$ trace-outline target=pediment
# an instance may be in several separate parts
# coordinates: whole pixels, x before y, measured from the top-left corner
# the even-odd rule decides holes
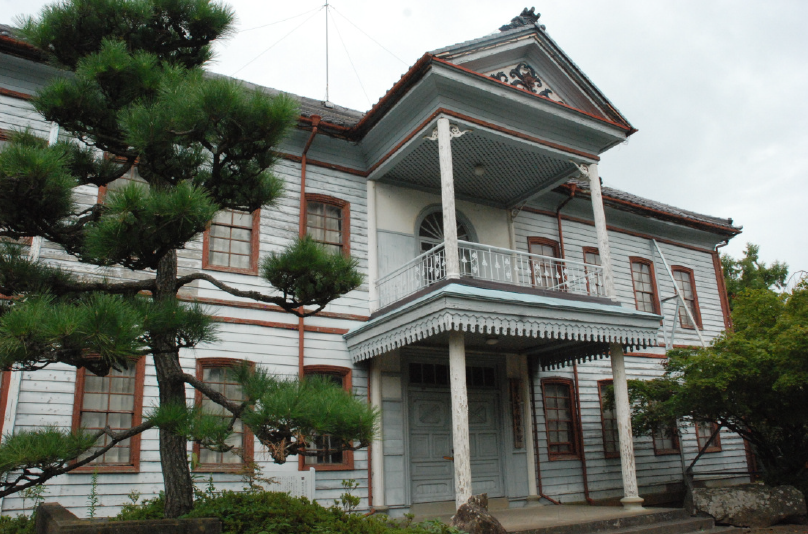
[[[606,120],[630,126],[628,122],[593,83],[540,27],[533,25],[505,31],[433,52],[438,58],[478,73],[491,77],[511,86],[522,89]]]

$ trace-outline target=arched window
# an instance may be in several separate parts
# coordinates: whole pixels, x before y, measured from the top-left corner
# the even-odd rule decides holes
[[[419,254],[427,251],[444,242],[444,226],[443,215],[440,207],[435,207],[427,210],[420,218],[420,222],[417,228],[417,232],[419,247]],[[458,240],[472,242],[476,241],[476,237],[470,224],[465,216],[456,211],[457,235]]]

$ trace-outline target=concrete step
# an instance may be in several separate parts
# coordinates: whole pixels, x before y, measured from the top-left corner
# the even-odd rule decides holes
[[[671,509],[652,513],[647,513],[601,520],[593,520],[578,522],[574,522],[574,514],[567,518],[564,524],[536,528],[524,530],[518,529],[508,530],[514,534],[592,534],[596,533],[621,534],[679,534],[711,529],[713,525],[712,518],[705,522],[699,518],[691,518],[685,510],[679,509]],[[665,525],[672,530],[663,529],[658,532],[652,529],[659,525]],[[685,528],[688,530],[673,530],[677,528]]]

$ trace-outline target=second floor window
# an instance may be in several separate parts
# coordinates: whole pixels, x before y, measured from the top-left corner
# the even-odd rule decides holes
[[[592,269],[586,269],[587,279],[587,283],[588,293],[593,296],[598,296],[603,294],[602,281],[599,277],[595,275]],[[592,247],[584,247],[582,251],[583,253],[583,259],[585,264],[599,266],[601,265],[601,260],[598,248]]]
[[[107,194],[121,189],[131,183],[135,183],[147,188],[148,184],[139,174],[137,166],[133,165],[125,174],[106,185],[99,188],[98,197],[98,203],[104,203]]]
[[[530,262],[532,281],[533,285],[539,288],[551,289],[557,286],[561,283],[561,266],[560,262],[550,259],[538,258],[531,258]],[[558,243],[549,239],[537,237],[528,237],[528,249],[529,253],[539,255],[548,258],[559,258],[559,247]]]
[[[698,327],[701,328],[701,320],[694,280],[693,271],[687,268],[678,266],[672,266],[672,273],[678,289],[692,315],[695,320]],[[679,317],[680,325],[684,328],[694,328],[693,322],[689,318],[685,308],[680,305],[679,310]]]
[[[332,197],[316,194],[306,194],[306,230],[308,235],[321,244],[330,252],[337,252],[349,256],[350,248],[350,206],[348,202]]]
[[[203,269],[208,269],[238,272],[248,274],[256,274],[258,267],[259,227],[260,215],[258,209],[253,214],[232,210],[222,210],[216,214],[204,236],[203,251]]]
[[[650,313],[658,313],[656,286],[654,275],[653,263],[643,258],[631,258],[631,270],[635,300],[636,309],[642,311]]]

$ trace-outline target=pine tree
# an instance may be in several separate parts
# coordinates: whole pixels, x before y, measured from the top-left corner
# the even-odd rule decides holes
[[[319,312],[329,302],[362,284],[354,260],[328,252],[307,237],[264,259],[260,274],[276,290],[268,293],[238,290],[201,271],[178,277],[176,252],[201,233],[219,210],[268,210],[283,193],[283,181],[272,173],[278,145],[298,117],[296,102],[287,96],[246,89],[234,80],[208,75],[201,69],[211,57],[211,42],[232,32],[233,11],[210,0],[66,0],[45,8],[38,17],[21,20],[20,35],[44,52],[65,73],[40,91],[32,102],[39,113],[60,126],[64,140],[52,145],[28,132],[17,132],[0,153],[0,235],[6,240],[0,251],[0,294],[9,297],[0,317],[0,367],[33,371],[59,361],[100,375],[129,366],[142,355],[152,358],[158,379],[160,407],[140,425],[125,432],[68,432],[49,427],[7,436],[0,445],[0,472],[9,475],[0,487],[0,497],[20,491],[88,463],[119,442],[155,426],[160,428],[160,452],[165,488],[167,517],[177,517],[192,509],[192,486],[186,452],[187,439],[224,452],[236,420],[240,418],[280,463],[293,454],[308,454],[305,437],[325,433],[339,438],[345,450],[367,446],[375,431],[377,413],[370,406],[322,380],[286,381],[246,367],[233,370],[248,400],[235,403],[180,368],[179,350],[215,340],[214,324],[201,306],[178,302],[178,290],[201,279],[233,295],[272,304],[301,317]],[[10,241],[36,236],[46,239],[87,265],[127,267],[133,274],[131,282],[85,277],[28,258],[22,246]],[[101,205],[79,206],[75,196],[77,186],[106,186],[135,167],[148,185],[131,184],[108,194]],[[230,420],[210,416],[184,404],[188,385],[232,413]],[[109,444],[99,450],[91,449],[104,433]]]

